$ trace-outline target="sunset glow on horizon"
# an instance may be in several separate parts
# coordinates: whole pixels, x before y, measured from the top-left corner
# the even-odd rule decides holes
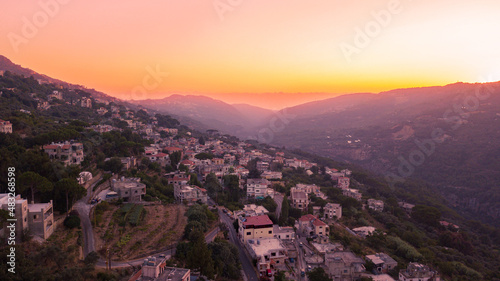
[[[278,109],[319,98],[357,92],[378,92],[398,88],[443,85],[458,82],[483,82],[500,79],[500,41],[497,30],[500,25],[500,1],[436,1],[386,0],[364,1],[322,0],[309,3],[303,1],[227,0],[181,1],[170,0],[136,1],[101,1],[41,0],[37,1],[9,1],[2,3],[1,37],[0,42],[1,53],[17,64],[58,79],[92,88],[122,99],[155,99],[177,94],[205,95],[231,103],[246,103],[272,109]],[[266,93],[290,93],[287,98],[266,98]]]

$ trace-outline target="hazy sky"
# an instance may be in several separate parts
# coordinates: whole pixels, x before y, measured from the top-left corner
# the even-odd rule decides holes
[[[175,93],[186,94],[204,94],[230,102],[246,102],[270,108],[278,108],[298,102],[297,95],[286,98],[280,95],[254,97],[247,93],[332,93],[375,92],[396,88],[447,84],[459,81],[470,82],[492,80],[500,80],[500,1],[405,0],[395,1],[318,0],[314,1],[294,0],[151,0],[147,1],[103,0],[42,0],[38,1],[1,1],[0,52],[16,63],[52,77],[100,90],[117,97],[126,99],[159,98]]]

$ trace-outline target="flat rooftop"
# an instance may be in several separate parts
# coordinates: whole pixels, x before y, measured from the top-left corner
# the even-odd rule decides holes
[[[189,269],[179,268],[174,268],[167,267],[164,271],[156,280],[161,281],[168,281],[166,280],[173,281],[180,281],[188,271],[191,271]]]
[[[28,204],[28,208],[30,212],[41,212],[42,209],[46,209],[52,206],[50,203],[37,203],[35,204]]]
[[[279,239],[275,238],[266,238],[262,239],[251,239],[252,243],[251,244],[249,239],[248,243],[256,255],[257,256],[261,256],[265,255],[269,253],[269,251],[276,250],[286,250],[286,249],[280,241]]]
[[[335,251],[341,251],[343,250],[343,246],[339,243],[333,243],[321,244],[313,242],[312,245],[318,252],[323,253],[327,253]]]

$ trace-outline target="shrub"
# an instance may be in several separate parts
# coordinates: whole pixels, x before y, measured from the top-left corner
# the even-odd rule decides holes
[[[423,258],[422,256],[415,248],[398,237],[391,236],[387,236],[387,238],[388,246],[393,249],[397,255],[411,261],[418,261],[422,259]]]
[[[142,218],[145,211],[143,205],[135,205],[131,212],[130,213],[128,219],[129,223],[134,226],[137,226]]]
[[[80,226],[80,218],[77,216],[72,215],[67,217],[66,217],[63,224],[68,228],[71,229],[75,228]]]

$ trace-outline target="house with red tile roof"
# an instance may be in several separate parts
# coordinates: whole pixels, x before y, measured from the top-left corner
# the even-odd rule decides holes
[[[309,236],[318,235],[318,236],[323,235],[328,236],[329,234],[329,227],[326,223],[322,221],[317,217],[313,215],[309,214],[308,214],[299,218],[299,232]]]
[[[245,242],[250,239],[274,238],[273,231],[273,223],[267,215],[259,215],[261,216],[242,217],[242,216],[238,217],[239,230],[238,234],[242,242]]]
[[[54,143],[47,145],[43,145],[44,152],[48,154],[50,159],[56,159],[62,161],[66,165],[74,165],[72,164],[80,165],[84,158],[83,147],[83,143],[71,142],[67,142],[61,143]]]
[[[0,133],[12,133],[12,125],[10,121],[7,121],[0,119]]]

